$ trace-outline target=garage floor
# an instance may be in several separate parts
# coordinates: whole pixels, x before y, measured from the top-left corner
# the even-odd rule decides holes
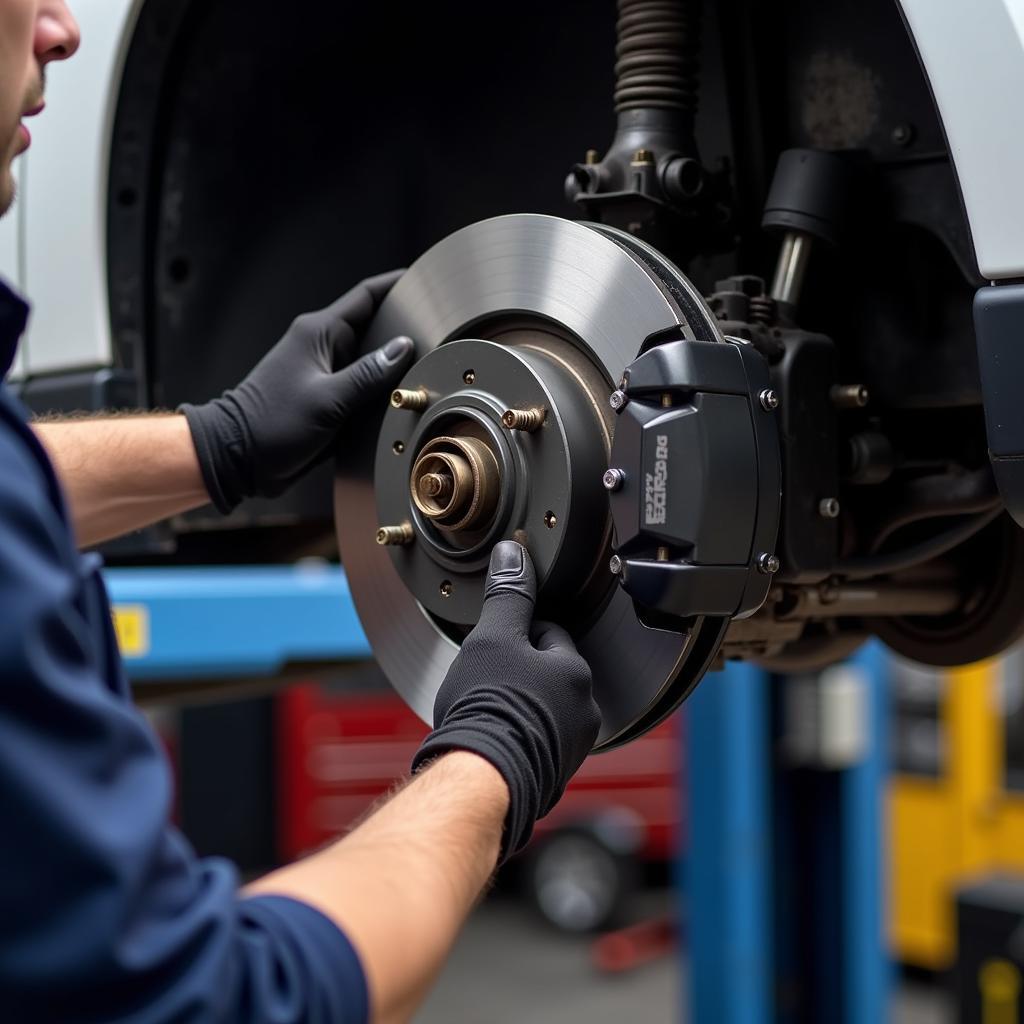
[[[477,911],[460,940],[439,985],[416,1020],[416,1024],[619,1024],[624,1021],[675,1024],[685,1020],[680,1011],[687,979],[672,955],[625,974],[613,976],[599,974],[590,964],[588,940],[558,934],[538,922],[528,907],[499,892]],[[925,985],[901,985],[894,1001],[892,1024],[952,1024],[952,1015],[942,994]],[[670,893],[647,894],[637,912],[655,913],[672,905]]]

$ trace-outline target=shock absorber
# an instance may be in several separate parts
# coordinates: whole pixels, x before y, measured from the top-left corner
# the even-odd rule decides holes
[[[707,197],[707,177],[699,159],[695,137],[695,121],[698,105],[702,9],[700,0],[618,0],[618,12],[614,100],[617,122],[613,143],[603,157],[591,150],[585,163],[574,166],[566,181],[566,195],[585,209],[586,217],[642,236],[657,245],[675,249],[680,233],[668,230],[700,216]]]
[[[622,126],[622,115],[627,111],[665,110],[675,112],[681,127],[692,143],[693,123],[697,108],[701,9],[693,0],[619,0],[617,25],[615,109]]]

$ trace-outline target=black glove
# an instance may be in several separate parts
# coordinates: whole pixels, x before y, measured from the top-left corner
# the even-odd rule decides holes
[[[590,669],[563,628],[547,623],[532,624],[536,590],[535,570],[526,550],[514,541],[502,541],[493,550],[480,621],[465,640],[434,701],[434,727],[415,756],[413,769],[454,748],[475,752],[495,766],[506,781],[511,795],[499,863],[523,847],[530,838],[534,822],[552,809],[591,748],[599,732],[600,712],[592,697]]]
[[[299,316],[285,335],[236,388],[201,406],[187,404],[180,406],[189,423],[205,485],[216,508],[228,514],[243,498],[253,496],[276,497],[315,465],[329,457],[338,432],[352,411],[383,396],[398,382],[412,357],[414,346],[409,338],[397,338],[353,363],[359,335],[402,272],[398,271],[365,280],[324,310]]]

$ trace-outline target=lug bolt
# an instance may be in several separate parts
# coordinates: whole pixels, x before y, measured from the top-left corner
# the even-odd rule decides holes
[[[629,400],[627,395],[623,390],[619,389],[612,392],[609,399],[610,406],[614,411],[619,412],[625,407]]]
[[[401,546],[411,543],[414,538],[414,532],[410,523],[404,523],[400,525],[384,526],[379,528],[376,534],[376,541],[379,546]]]
[[[840,513],[840,504],[837,498],[832,497],[822,499],[819,503],[819,513],[821,517],[828,519],[834,519],[838,517]]]
[[[623,570],[623,563],[621,559],[618,555],[614,555],[610,558],[609,565],[609,571],[615,575],[620,575]]]
[[[780,568],[780,560],[776,555],[768,553],[763,553],[758,557],[757,564],[758,570],[763,574],[768,575],[772,575],[778,572]]]
[[[772,389],[763,389],[759,395],[759,402],[766,411],[773,411],[778,408],[779,400],[777,393]]]
[[[546,415],[546,409],[509,409],[502,415],[502,423],[507,429],[532,432],[541,427],[544,422]]]
[[[625,480],[625,474],[621,469],[611,468],[604,473],[602,482],[606,490],[613,492],[620,490],[624,484]]]
[[[397,409],[404,409],[412,411],[423,411],[429,405],[429,395],[423,388],[414,390],[396,389],[391,396],[391,405]]]

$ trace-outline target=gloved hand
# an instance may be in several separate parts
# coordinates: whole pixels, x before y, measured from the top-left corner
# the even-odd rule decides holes
[[[441,754],[457,749],[475,752],[495,766],[506,781],[511,795],[499,863],[527,844],[535,821],[552,809],[591,748],[599,732],[600,712],[591,694],[591,671],[568,635],[560,626],[544,623],[532,624],[536,592],[535,570],[526,549],[514,541],[502,541],[492,553],[483,609],[477,625],[465,640],[435,698],[434,727],[414,758],[413,771]]]
[[[352,411],[384,396],[398,382],[412,358],[414,346],[409,338],[397,338],[353,363],[358,337],[403,271],[396,271],[365,280],[324,310],[297,317],[285,335],[238,386],[204,405],[183,404],[179,409],[188,420],[206,487],[216,508],[227,514],[246,496],[278,496],[305,472],[329,456],[339,431]]]

